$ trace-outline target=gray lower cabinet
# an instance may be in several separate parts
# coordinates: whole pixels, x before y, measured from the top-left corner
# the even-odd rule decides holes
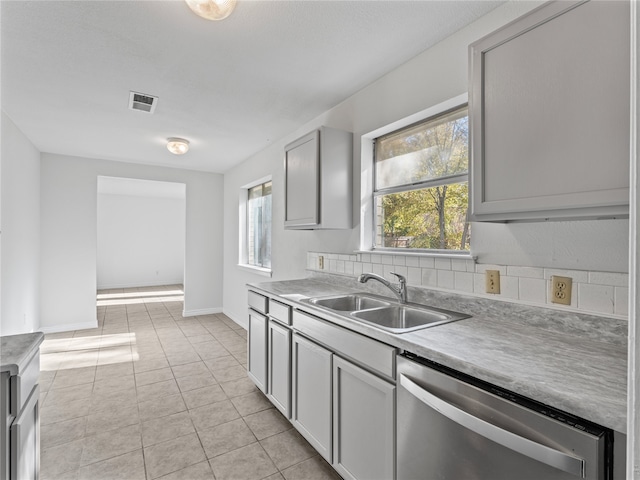
[[[391,384],[343,359],[336,356],[333,360],[333,459],[334,467],[343,478],[348,479],[387,480],[395,477],[395,424],[394,420],[395,404],[395,385]]]
[[[2,372],[0,379],[0,417],[2,437],[0,439],[0,479],[5,480],[10,478],[10,465],[9,461],[10,451],[9,447],[10,443],[10,430],[14,417],[10,411],[10,376],[8,372]]]
[[[248,333],[248,375],[262,392],[267,393],[267,346],[268,320],[266,316],[251,309],[249,310]]]
[[[34,480],[38,478],[39,466],[39,386],[35,385],[29,397],[23,407],[19,415],[14,421],[11,426],[10,432],[11,452],[11,480]]]
[[[2,373],[0,379],[0,407],[2,434],[0,441],[0,480],[37,480],[39,476],[40,429],[39,424],[39,386],[37,382],[39,375],[39,350],[36,350],[34,355],[22,366],[19,374],[13,375],[7,372]]]
[[[318,452],[343,478],[354,480],[395,479],[395,348],[327,321],[255,292],[249,292],[248,356],[248,375],[255,384]]]
[[[295,333],[293,337],[292,352],[293,365],[292,376],[292,422],[297,429],[318,452],[331,464],[332,458],[332,362],[333,356],[332,352]]]
[[[287,418],[291,418],[291,345],[292,333],[290,328],[286,327],[270,318],[268,326],[268,360],[267,385],[268,383],[267,395],[270,400],[281,412]]]

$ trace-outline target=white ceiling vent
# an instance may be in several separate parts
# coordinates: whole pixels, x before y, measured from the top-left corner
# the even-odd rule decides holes
[[[158,100],[158,98],[150,95],[130,91],[129,104],[129,109],[143,111],[151,114],[154,113]]]

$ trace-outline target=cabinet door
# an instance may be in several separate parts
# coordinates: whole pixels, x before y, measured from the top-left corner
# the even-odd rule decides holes
[[[348,479],[371,480],[375,479],[386,480],[395,478],[395,436],[394,432],[395,386],[360,368],[338,357],[334,357],[333,364],[334,423],[333,458],[334,467],[342,477]]]
[[[33,389],[21,412],[11,426],[11,445],[10,449],[11,467],[11,480],[37,480],[39,473],[39,446],[40,442],[39,435],[39,387],[36,385]]]
[[[327,461],[331,463],[332,415],[332,384],[331,379],[333,354],[328,350],[294,333],[292,357],[293,361],[292,398],[292,422],[297,429]]]
[[[272,402],[283,414],[286,418],[290,418],[291,414],[290,408],[291,388],[291,330],[283,326],[272,320],[269,320],[268,341],[268,390],[267,395]]]
[[[285,150],[285,227],[306,226],[318,225],[319,219],[319,132],[316,130],[288,145]]]
[[[268,324],[267,317],[249,309],[248,347],[248,374],[259,389],[266,393],[267,379],[267,330]]]
[[[10,427],[15,417],[10,414],[10,376],[8,372],[3,372],[0,376],[0,432],[2,436],[0,438],[0,480],[7,480],[10,478],[9,463]]]
[[[471,209],[473,220],[506,220],[611,216],[628,214],[629,158],[629,1],[608,1],[568,2],[560,1],[548,3],[471,45],[470,58],[472,77],[470,89],[471,173]]]

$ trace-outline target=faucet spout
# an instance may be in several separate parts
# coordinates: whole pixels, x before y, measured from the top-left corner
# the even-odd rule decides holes
[[[399,274],[393,272],[389,272],[393,275],[397,277],[399,281],[399,285],[397,287],[393,285],[387,280],[379,275],[371,273],[362,273],[358,278],[359,283],[365,283],[371,279],[375,280],[381,283],[388,288],[391,289],[398,298],[399,302],[403,304],[407,303],[407,299],[406,278]]]

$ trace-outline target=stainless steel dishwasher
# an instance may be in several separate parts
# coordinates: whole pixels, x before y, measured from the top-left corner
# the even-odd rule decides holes
[[[580,478],[606,480],[612,478],[613,467],[612,462],[613,431],[601,427],[407,353],[398,358],[397,419],[397,480],[559,480]]]

